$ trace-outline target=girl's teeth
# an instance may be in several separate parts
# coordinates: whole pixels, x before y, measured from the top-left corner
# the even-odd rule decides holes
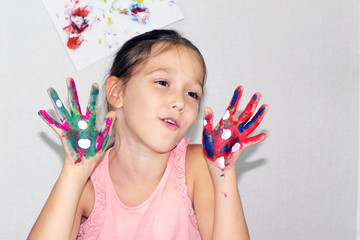
[[[166,119],[165,121],[173,125],[175,125],[175,122],[174,122],[170,120]]]

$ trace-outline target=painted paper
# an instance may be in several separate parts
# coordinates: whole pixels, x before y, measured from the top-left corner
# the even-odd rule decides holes
[[[43,0],[46,7],[65,47],[77,70],[80,70],[115,51],[126,41],[133,36],[155,29],[163,27],[179,20],[184,19],[182,13],[175,0]]]

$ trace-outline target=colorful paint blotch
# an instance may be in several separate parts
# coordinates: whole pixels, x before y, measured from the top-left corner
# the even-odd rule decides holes
[[[66,34],[67,34],[68,38],[67,43],[67,47],[70,49],[75,50],[80,47],[84,39],[82,35],[82,34],[89,26],[88,20],[88,16],[91,10],[88,6],[86,6],[81,8],[69,9],[67,18],[69,22],[69,25],[65,26],[63,29]]]
[[[91,157],[105,149],[109,136],[110,128],[112,124],[112,118],[110,117],[106,119],[104,131],[99,132],[96,128],[96,106],[99,93],[99,88],[93,84],[90,96],[89,104],[85,115],[82,114],[80,106],[75,83],[72,78],[69,82],[68,88],[71,112],[69,113],[63,105],[56,92],[54,89],[50,89],[50,96],[62,123],[59,123],[49,116],[47,112],[43,110],[39,110],[39,115],[50,125],[52,125],[62,130],[63,134],[60,135],[65,138],[70,147],[77,156],[76,163],[81,162],[83,158]]]
[[[133,4],[130,8],[132,17],[132,20],[137,22],[141,24],[145,24],[147,23],[150,16],[150,10],[143,4],[135,3],[137,4]]]
[[[112,18],[110,17],[108,17],[108,22],[107,23],[108,25],[112,25],[113,23]]]
[[[204,153],[208,159],[216,163],[219,168],[223,169],[231,163],[231,156],[236,152],[243,149],[245,143],[257,142],[265,138],[265,132],[253,137],[248,137],[260,123],[266,111],[266,105],[263,105],[253,117],[253,114],[262,95],[258,93],[254,94],[252,98],[237,120],[233,118],[236,113],[237,107],[243,91],[243,87],[239,86],[234,92],[232,99],[224,115],[214,130],[213,127],[213,114],[209,111],[205,111],[204,116],[203,139],[203,149]]]

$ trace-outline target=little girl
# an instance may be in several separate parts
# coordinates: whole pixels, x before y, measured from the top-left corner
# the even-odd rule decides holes
[[[70,114],[64,106],[54,89],[48,91],[61,122],[54,121],[44,110],[38,113],[60,137],[65,149],[65,162],[59,177],[41,213],[29,235],[29,239],[149,239],[159,240],[180,239],[249,239],[248,232],[239,195],[235,168],[236,162],[244,149],[265,139],[265,132],[253,137],[247,137],[260,123],[269,106],[263,105],[253,117],[261,95],[256,92],[238,119],[234,119],[243,88],[238,86],[223,118],[213,130],[213,114],[210,108],[205,108],[203,136],[203,145],[193,145],[184,136],[197,117],[206,74],[206,68],[202,55],[194,45],[174,31],[168,30],[155,30],[135,37],[126,42],[116,55],[109,76],[104,85],[109,111],[106,116],[101,132],[96,129],[96,111],[99,88],[97,84],[93,84],[86,114],[81,112],[74,81],[68,78]]]

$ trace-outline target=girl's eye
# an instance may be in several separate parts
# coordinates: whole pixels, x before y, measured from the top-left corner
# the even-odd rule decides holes
[[[168,82],[164,80],[159,80],[155,82],[158,84],[164,86],[169,86]]]
[[[193,98],[198,100],[199,98],[198,94],[194,92],[189,92],[186,94]]]

